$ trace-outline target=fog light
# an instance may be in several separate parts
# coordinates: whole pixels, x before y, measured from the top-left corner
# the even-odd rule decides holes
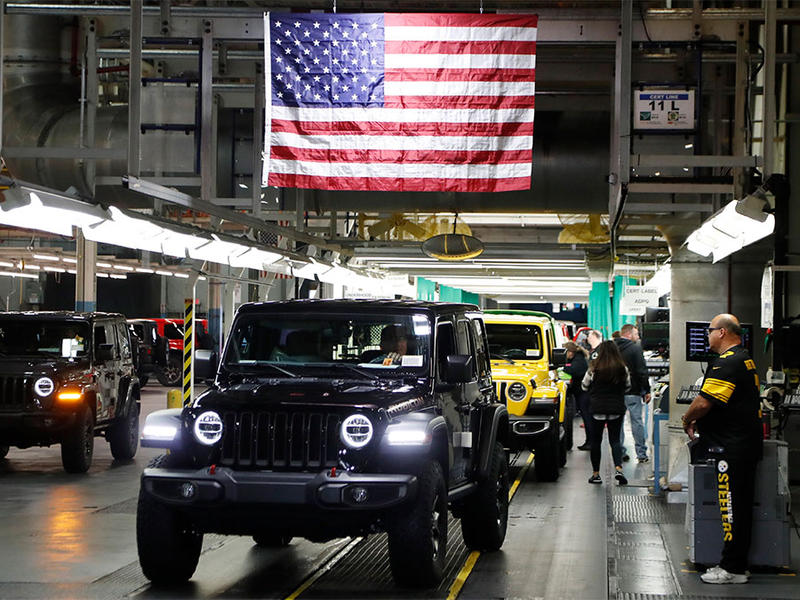
[[[357,503],[362,503],[368,500],[369,494],[367,489],[359,486],[351,489],[351,496],[353,500]]]
[[[181,496],[185,499],[190,499],[194,497],[196,493],[196,487],[194,483],[190,482],[185,482],[181,485],[180,490]]]

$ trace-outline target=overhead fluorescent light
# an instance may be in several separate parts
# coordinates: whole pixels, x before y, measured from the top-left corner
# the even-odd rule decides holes
[[[60,260],[58,256],[46,254],[33,254],[33,258],[40,259],[38,260],[54,261],[56,262]]]
[[[686,245],[691,252],[704,256],[713,255],[713,262],[715,263],[746,246],[759,240],[773,233],[775,225],[774,216],[763,211],[766,202],[764,198],[749,195],[745,199],[728,203],[725,207],[710,217],[687,238]]]
[[[112,266],[114,269],[131,272],[134,271],[134,267],[127,265],[120,264],[116,264]]]
[[[150,274],[155,273],[155,270],[153,269],[141,267],[136,267],[135,270],[138,273],[146,273]]]
[[[62,261],[66,263],[73,264],[77,264],[77,259],[69,257],[62,257]]]
[[[38,279],[38,275],[35,275],[26,273],[16,272],[4,271],[0,271],[0,276],[14,277],[17,278]]]

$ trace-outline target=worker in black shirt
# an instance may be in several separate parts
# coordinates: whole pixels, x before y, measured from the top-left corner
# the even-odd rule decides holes
[[[707,570],[701,577],[702,581],[715,584],[744,583],[748,582],[747,561],[751,539],[752,516],[756,463],[761,459],[763,438],[760,420],[759,384],[755,364],[741,344],[741,326],[735,316],[721,313],[713,319],[708,329],[709,347],[720,356],[709,364],[701,389],[683,417],[683,427],[692,440],[697,430],[702,448],[717,455],[717,487],[724,542],[720,564]]]

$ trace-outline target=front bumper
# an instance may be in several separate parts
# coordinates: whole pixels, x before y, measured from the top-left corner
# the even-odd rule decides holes
[[[237,471],[224,467],[217,467],[213,473],[207,468],[193,470],[148,468],[142,474],[142,485],[147,492],[165,503],[188,507],[228,507],[240,505],[274,505],[299,508],[304,507],[326,510],[375,510],[397,506],[416,496],[417,480],[415,475],[399,474],[353,474],[342,471],[332,478],[327,471],[316,473],[275,472],[267,471]]]
[[[41,443],[49,444],[59,440],[65,431],[69,431],[76,421],[76,412],[49,411],[35,412],[0,412],[0,441],[8,445],[33,445]]]

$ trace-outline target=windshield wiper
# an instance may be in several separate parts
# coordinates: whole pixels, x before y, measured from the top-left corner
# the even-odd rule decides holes
[[[246,370],[250,371],[257,375],[259,374],[258,371],[261,367],[269,367],[282,373],[292,378],[297,378],[298,375],[288,370],[269,362],[258,362],[256,363],[242,364],[240,363],[235,365],[240,370],[238,371]],[[250,366],[250,370],[246,368]]]
[[[357,373],[362,376],[369,379],[374,380],[378,379],[378,376],[375,375],[347,363],[336,363],[332,362],[330,363],[319,363],[328,366],[338,368],[345,368],[352,371]]]
[[[515,362],[511,359],[507,357],[500,354],[490,354],[490,358],[499,360],[503,360],[511,364],[515,364]]]

